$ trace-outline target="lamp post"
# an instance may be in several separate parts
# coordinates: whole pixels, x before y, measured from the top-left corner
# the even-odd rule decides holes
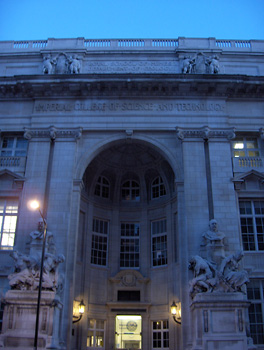
[[[43,236],[42,253],[41,257],[40,274],[39,278],[38,295],[37,303],[36,318],[35,328],[34,345],[34,350],[37,350],[39,322],[40,307],[41,295],[42,286],[43,270],[44,261],[45,255],[46,239],[47,227],[47,223],[40,209],[40,205],[38,201],[34,200],[29,203],[32,210],[38,210],[40,214],[43,221],[44,227]]]

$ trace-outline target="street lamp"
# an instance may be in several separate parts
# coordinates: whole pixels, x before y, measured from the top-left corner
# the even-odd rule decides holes
[[[44,218],[43,214],[40,209],[40,205],[38,201],[37,200],[33,200],[29,202],[29,206],[31,210],[38,210],[40,214],[43,221],[44,228],[43,235],[42,255],[41,256],[40,274],[39,278],[38,295],[37,303],[36,320],[35,329],[34,346],[34,350],[37,350],[38,337],[39,321],[40,305],[41,297],[42,283],[43,273],[43,269],[45,254],[46,241],[47,225],[46,219]]]

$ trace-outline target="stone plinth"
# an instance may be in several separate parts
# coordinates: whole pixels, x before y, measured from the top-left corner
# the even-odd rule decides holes
[[[33,350],[35,331],[38,291],[9,290],[6,294],[5,299],[5,305],[4,312],[2,333],[0,337],[0,345],[6,349],[11,349],[18,348],[22,350]],[[59,349],[59,334],[58,336],[60,311],[62,305],[55,295],[55,292],[47,291],[42,291],[41,296],[38,341],[38,348],[43,349]]]
[[[247,335],[246,336],[247,320],[247,310],[250,304],[242,293],[200,293],[195,296],[191,305],[192,314],[193,342],[192,350],[245,350],[249,349]]]

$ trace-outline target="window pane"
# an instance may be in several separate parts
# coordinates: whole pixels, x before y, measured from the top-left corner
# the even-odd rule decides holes
[[[246,144],[247,148],[251,149],[254,148],[254,149],[258,148],[257,141],[255,140],[251,140],[253,141],[247,141]]]
[[[18,206],[18,202],[12,199],[6,199],[8,200],[1,199],[0,202],[0,233],[1,249],[12,249],[14,245],[15,234],[17,222]]]
[[[139,267],[139,238],[140,228],[139,224],[129,223],[121,223],[121,230],[120,253],[120,267]]]
[[[155,221],[151,223],[152,233],[152,264],[155,268],[155,266],[159,266],[166,265],[167,263],[167,242],[166,223],[166,219],[162,219],[164,220]]]

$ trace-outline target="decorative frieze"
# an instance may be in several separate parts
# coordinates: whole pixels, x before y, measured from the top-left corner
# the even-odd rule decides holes
[[[177,137],[182,141],[187,139],[200,138],[206,140],[214,138],[231,140],[232,139],[236,137],[234,128],[222,129],[213,129],[206,126],[205,127],[194,129],[181,128],[177,127],[176,128]]]
[[[71,139],[76,140],[80,138],[82,133],[82,128],[66,129],[58,129],[53,126],[49,127],[51,128],[36,129],[30,128],[25,128],[24,131],[24,137],[29,140],[37,138],[47,138],[53,141],[59,138],[64,138]]]

